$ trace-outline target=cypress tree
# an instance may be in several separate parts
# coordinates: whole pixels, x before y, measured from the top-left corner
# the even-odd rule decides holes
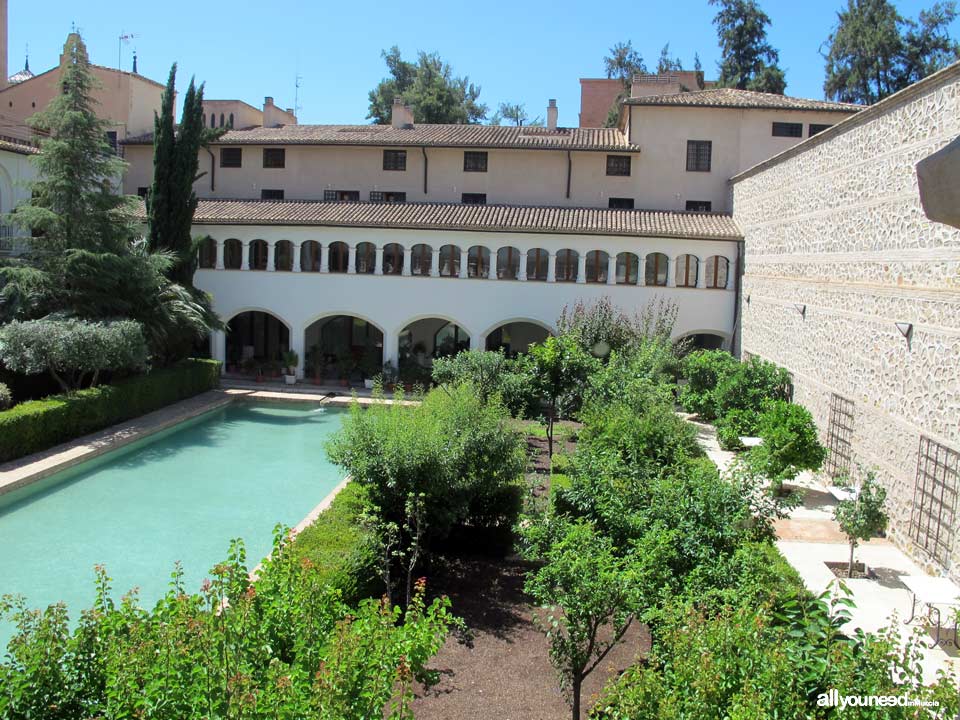
[[[174,111],[176,63],[171,69],[162,99],[160,113],[155,115],[154,150],[154,179],[147,201],[147,214],[149,226],[149,247],[151,251],[165,250],[175,254],[176,260],[168,272],[170,279],[185,287],[192,287],[193,275],[196,269],[196,245],[191,235],[192,220],[198,201],[192,184],[204,174],[198,174],[200,148],[224,131],[210,131],[205,128],[203,118],[203,84],[197,87],[192,77],[185,96],[179,128],[174,126]]]

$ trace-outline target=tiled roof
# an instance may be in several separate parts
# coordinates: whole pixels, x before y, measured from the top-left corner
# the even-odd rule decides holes
[[[631,98],[624,100],[625,104],[637,106],[653,105],[658,106],[702,107],[752,109],[800,110],[849,113],[863,110],[866,106],[852,104],[797,98],[782,95],[729,88],[720,88],[699,91]]]
[[[272,128],[258,127],[250,129],[229,131],[215,142],[221,145],[251,144],[256,145],[342,145],[456,147],[568,150],[585,150],[639,152],[640,147],[627,142],[625,134],[616,128],[559,128],[553,131],[540,127],[439,124],[416,124],[410,128],[394,128],[389,125],[288,125]],[[152,144],[152,134],[128,139],[123,144]]]
[[[14,138],[9,138],[4,136],[0,136],[0,150],[4,150],[20,154],[31,155],[39,153],[39,148],[26,142],[20,141]]]
[[[742,234],[730,215],[715,213],[694,213],[609,209],[425,203],[385,203],[349,202],[227,200],[200,200],[193,221],[199,225],[290,225],[411,229],[609,235],[734,240],[741,239]]]

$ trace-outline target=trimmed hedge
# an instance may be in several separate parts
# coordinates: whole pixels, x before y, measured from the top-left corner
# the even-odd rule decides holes
[[[320,581],[340,590],[344,601],[350,604],[372,596],[382,588],[377,566],[376,542],[373,534],[362,521],[368,506],[366,489],[357,482],[350,482],[340,491],[326,510],[322,512],[314,522],[302,530],[293,541],[291,548],[293,555],[320,575]]]
[[[0,413],[0,462],[18,458],[150,412],[219,386],[220,362],[204,359],[183,360],[173,366],[123,380],[113,385],[106,385],[22,403]]]

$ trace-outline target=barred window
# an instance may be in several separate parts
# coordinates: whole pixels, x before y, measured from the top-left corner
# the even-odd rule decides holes
[[[801,138],[803,135],[803,123],[773,122],[772,125],[772,135],[775,137],[780,137]]]
[[[266,168],[276,169],[285,167],[285,148],[263,148],[263,167]]]
[[[612,197],[608,199],[608,207],[611,209],[634,209],[634,198],[622,198]]]
[[[261,189],[261,200],[284,200],[284,189]]]
[[[484,151],[464,151],[464,172],[487,172],[488,166],[488,153]]]
[[[324,190],[324,200],[336,202],[339,201],[359,201],[359,191],[333,190]]]
[[[712,201],[687,200],[685,204],[685,210],[688,212],[712,212]]]
[[[686,170],[693,172],[709,172],[711,169],[712,145],[712,141],[692,140],[687,140],[687,149]]]
[[[622,155],[607,155],[606,162],[606,175],[611,176],[631,176],[631,157]]]
[[[462,204],[471,204],[486,205],[486,193],[462,193]]]
[[[815,124],[811,123],[808,127],[808,137],[812,137],[829,128],[833,126],[829,124]]]
[[[406,202],[406,192],[380,191],[371,191],[369,194],[369,200],[372,202],[388,202],[399,203]]]
[[[388,171],[406,171],[406,150],[383,150],[383,170]]]
[[[233,148],[221,148],[220,153],[220,168],[240,168],[242,165],[242,148],[238,147]]]
[[[960,453],[921,435],[918,456],[917,474],[911,518],[910,538],[943,568],[948,568],[958,514],[957,499],[960,482]]]

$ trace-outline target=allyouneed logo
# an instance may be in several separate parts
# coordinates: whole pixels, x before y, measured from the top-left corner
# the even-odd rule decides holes
[[[817,698],[817,705],[821,707],[839,707],[841,710],[849,706],[854,707],[938,707],[939,703],[935,701],[925,700],[914,698],[904,695],[841,695],[838,690],[832,689],[827,692],[819,694]]]

